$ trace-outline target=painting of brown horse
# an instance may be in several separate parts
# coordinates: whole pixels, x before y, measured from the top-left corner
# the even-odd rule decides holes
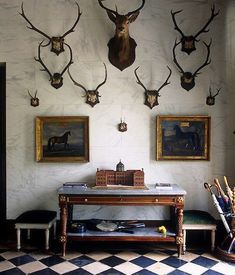
[[[66,131],[62,136],[54,136],[49,138],[48,141],[48,151],[53,151],[57,148],[55,148],[55,144],[59,144],[63,143],[64,145],[64,150],[68,149],[69,148],[68,137],[69,136],[71,136],[71,132],[70,131]]]

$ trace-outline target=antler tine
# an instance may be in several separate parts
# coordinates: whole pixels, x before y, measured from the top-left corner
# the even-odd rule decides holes
[[[133,11],[127,13],[126,16],[129,16],[139,11],[143,8],[145,4],[145,0],[142,0],[142,3],[140,7]]]
[[[33,25],[26,16],[24,12],[23,6],[23,2],[22,1],[21,8],[21,13],[19,12],[20,15],[27,21],[30,26],[27,26],[28,28],[33,30],[39,33],[50,40],[48,41],[52,41],[51,40],[50,36],[49,36],[45,33],[40,30]]]
[[[177,24],[175,17],[175,15],[183,11],[181,10],[174,12],[171,10],[172,19],[175,26],[175,30],[177,30],[182,36],[182,37],[186,36],[184,34],[180,29]]]
[[[160,87],[157,91],[159,92],[163,87],[171,83],[169,82],[168,81],[172,73],[172,71],[167,65],[167,67],[169,70],[170,71],[168,76],[166,80]]]
[[[52,77],[52,75],[49,70],[43,62],[40,56],[40,48],[42,44],[44,41],[43,39],[43,41],[39,43],[38,50],[38,58],[34,57],[35,61],[39,62],[43,67],[45,69],[41,69],[41,71],[46,71],[50,76],[51,79]]]
[[[76,2],[74,3],[77,5],[78,9],[78,16],[74,24],[71,29],[70,29],[61,36],[63,38],[67,35],[72,32],[74,32],[74,29],[78,22],[82,13],[80,12],[80,8],[78,3]]]
[[[103,63],[105,68],[105,76],[104,81],[99,84],[96,88],[95,91],[97,91],[104,83],[105,85],[105,83],[107,79],[107,69],[105,63]]]
[[[205,62],[195,71],[193,75],[194,77],[198,75],[196,74],[200,74],[198,72],[204,67],[210,64],[211,62],[210,58],[209,60],[210,52],[210,48],[212,41],[211,39],[209,44],[207,44],[203,41],[204,44],[207,48],[207,56]]]
[[[140,80],[137,74],[137,71],[139,67],[137,67],[134,71],[135,77],[136,75],[137,81],[136,82],[143,87],[146,92],[147,90],[147,89],[144,85]]]
[[[221,89],[220,87],[218,90],[217,88],[217,93],[212,97],[216,97],[219,93]]]
[[[102,2],[103,1],[105,0],[98,0],[99,5],[107,11],[108,11],[116,15],[118,15],[118,12],[110,9],[104,6]]]
[[[34,98],[36,98],[37,94],[38,91],[36,89],[35,93]]]
[[[70,54],[70,59],[68,63],[65,67],[61,73],[61,77],[63,75],[65,71],[69,68],[70,65],[73,64],[72,55],[72,50],[70,46],[66,43],[63,43],[69,48]]]
[[[28,89],[28,93],[31,98],[33,98],[33,97],[30,93]]]
[[[198,32],[194,37],[195,40],[196,38],[196,37],[200,35],[200,34],[204,32],[208,32],[210,30],[206,30],[206,29],[215,17],[219,14],[220,10],[219,9],[217,13],[215,13],[215,6],[213,5],[211,9],[211,16],[208,21],[200,31],[198,31]]]
[[[71,75],[69,68],[68,69],[67,71],[70,78],[74,84],[75,85],[81,88],[87,93],[88,92],[86,88],[82,85],[75,81]]]
[[[209,93],[211,97],[212,95],[211,86],[210,88],[209,86]]]
[[[175,43],[173,49],[173,60],[176,65],[182,74],[183,72],[184,74],[184,71],[177,61],[175,53],[175,48],[182,42],[177,42],[177,38],[175,41]]]

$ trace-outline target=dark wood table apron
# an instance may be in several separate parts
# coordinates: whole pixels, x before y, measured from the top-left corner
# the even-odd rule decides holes
[[[180,187],[174,184],[172,189],[168,190],[158,190],[154,189],[140,190],[124,190],[120,189],[116,190],[103,189],[103,190],[91,188],[69,187],[61,187],[58,191],[59,196],[60,218],[60,233],[59,240],[62,245],[62,253],[65,257],[67,239],[83,241],[134,241],[145,242],[149,241],[160,242],[162,241],[167,242],[175,242],[177,247],[178,257],[180,257],[182,252],[183,238],[182,224],[183,222],[183,211],[186,192]],[[73,205],[96,205],[119,206],[167,206],[171,207],[171,214],[175,216],[170,218],[176,221],[175,236],[162,236],[158,234],[135,236],[135,234],[130,234],[113,236],[108,234],[99,236],[95,235],[95,236],[83,234],[78,234],[72,235],[68,234],[67,229],[68,222],[72,219],[72,211]]]

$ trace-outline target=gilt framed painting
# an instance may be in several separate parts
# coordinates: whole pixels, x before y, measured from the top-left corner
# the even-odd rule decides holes
[[[210,117],[206,116],[157,116],[156,127],[157,131],[156,146],[156,159],[159,160],[210,160]]]
[[[36,117],[36,124],[35,128],[36,136],[36,161],[41,162],[89,162],[89,117],[85,116],[57,116],[53,117]]]

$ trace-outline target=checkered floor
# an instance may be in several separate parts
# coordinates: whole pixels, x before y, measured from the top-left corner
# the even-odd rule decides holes
[[[202,274],[207,275],[217,275],[222,274],[231,275],[235,275],[235,264],[223,262],[204,249],[204,251],[195,249],[189,250],[179,260],[174,246],[163,246],[139,245],[134,244],[127,246],[125,245],[120,247],[110,243],[101,248],[98,246],[84,247],[77,250],[73,248],[68,250],[65,257],[62,257],[59,251],[51,251],[47,252],[31,248],[25,248],[19,252],[12,248],[5,248],[0,245],[0,274],[8,274],[12,275],[25,274],[44,274],[50,275],[55,274],[88,275],[92,274],[113,275],[138,275],[167,274],[182,275],[193,274],[198,275]]]

